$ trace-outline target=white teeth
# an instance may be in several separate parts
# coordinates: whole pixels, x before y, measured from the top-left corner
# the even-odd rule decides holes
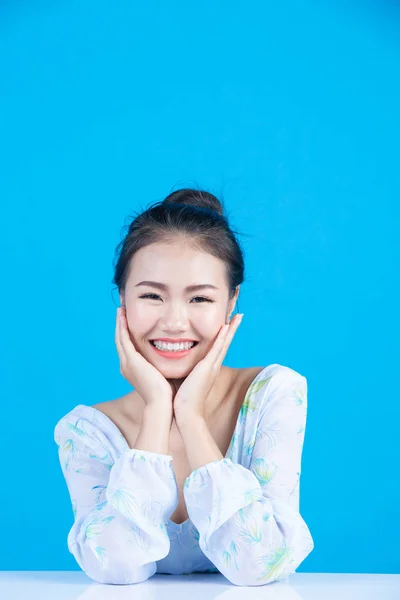
[[[175,344],[157,341],[152,341],[153,345],[157,348],[164,351],[178,351],[187,350],[193,347],[194,346],[194,342],[184,342]]]

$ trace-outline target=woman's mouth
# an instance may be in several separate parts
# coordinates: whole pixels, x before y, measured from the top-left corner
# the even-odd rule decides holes
[[[194,342],[194,344],[191,348],[179,350],[169,349],[171,350],[165,349],[161,349],[156,347],[153,340],[150,340],[149,343],[152,348],[158,355],[168,359],[176,359],[181,358],[189,354],[193,348],[197,346],[199,342]]]

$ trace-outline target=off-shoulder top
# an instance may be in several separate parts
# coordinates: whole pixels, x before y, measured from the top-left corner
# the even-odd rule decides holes
[[[100,583],[121,584],[139,583],[158,573],[180,574],[218,571],[235,585],[262,585],[279,580],[294,572],[315,547],[310,531],[299,510],[301,462],[307,415],[307,379],[287,366],[273,364],[264,368],[254,379],[247,390],[227,453],[223,459],[210,462],[191,472],[184,482],[183,492],[189,519],[178,525],[170,519],[179,502],[178,486],[172,466],[173,456],[131,448],[114,422],[101,411],[91,406],[80,404],[59,420],[54,429],[54,439],[58,446],[59,459],[70,497],[74,521],[67,538],[68,549],[82,570],[92,579]]]

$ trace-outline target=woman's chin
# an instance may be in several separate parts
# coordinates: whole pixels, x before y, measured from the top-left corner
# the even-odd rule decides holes
[[[173,360],[163,359],[159,357],[150,357],[146,356],[145,358],[167,379],[183,379],[189,375],[198,361],[193,362],[193,360],[191,361]]]

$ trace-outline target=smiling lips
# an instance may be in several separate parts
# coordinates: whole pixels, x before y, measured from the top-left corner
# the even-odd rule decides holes
[[[154,351],[159,355],[166,358],[173,359],[177,359],[186,356],[192,349],[198,345],[197,341],[191,348],[180,350],[162,350],[158,349],[150,340],[150,344]]]

